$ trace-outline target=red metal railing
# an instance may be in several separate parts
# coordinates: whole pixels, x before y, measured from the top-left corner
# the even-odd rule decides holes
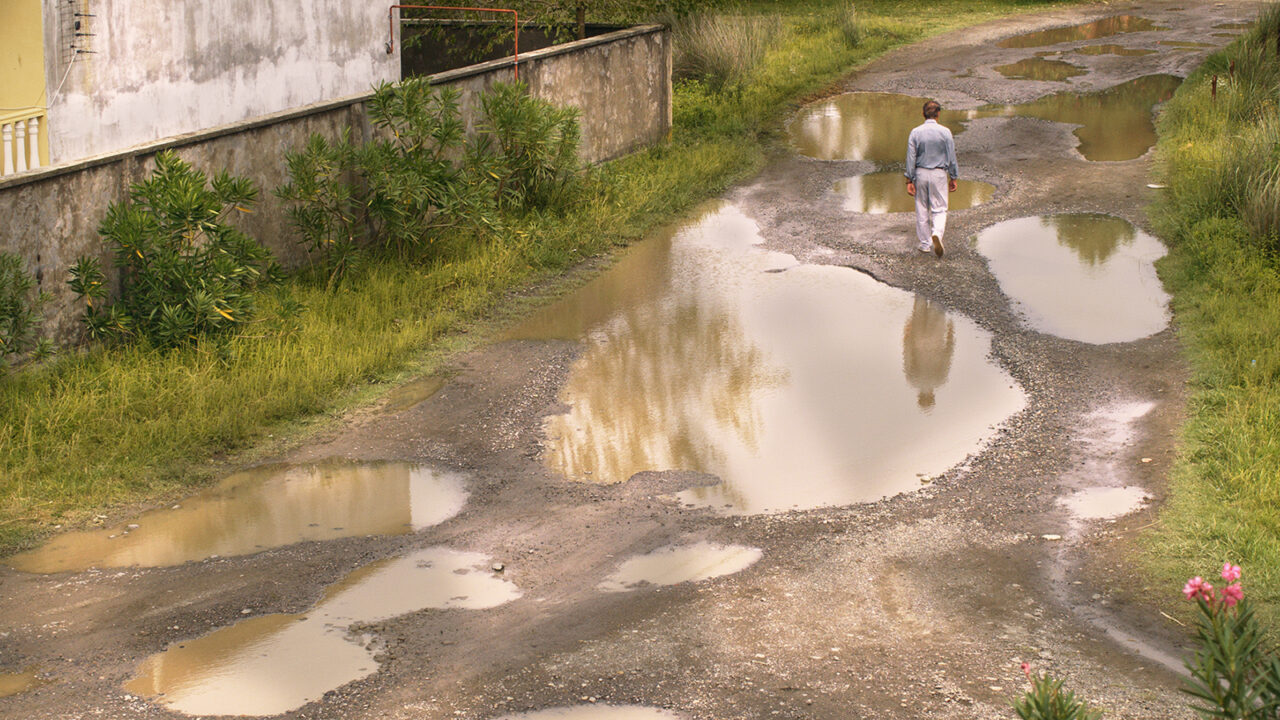
[[[386,45],[387,53],[390,54],[394,52],[395,22],[395,11],[405,9],[446,10],[503,13],[509,13],[513,15],[514,23],[514,36],[513,55],[515,76],[518,81],[518,57],[519,23],[518,12],[513,9],[505,9],[461,7],[395,4],[389,7],[389,21],[390,39]]]

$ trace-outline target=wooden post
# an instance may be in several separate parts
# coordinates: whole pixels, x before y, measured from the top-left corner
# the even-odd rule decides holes
[[[585,3],[579,2],[576,7],[577,39],[581,40],[586,38],[585,18]]]
[[[1235,59],[1231,59],[1229,66],[1229,73],[1232,80],[1234,80],[1234,76],[1236,65]]]
[[[1212,78],[1211,91],[1211,96],[1212,100],[1216,103],[1216,99],[1218,82],[1218,77],[1215,73]]]

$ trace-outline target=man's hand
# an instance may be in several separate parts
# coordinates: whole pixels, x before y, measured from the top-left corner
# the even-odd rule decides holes
[[[948,192],[955,192],[957,188],[957,180],[954,178],[950,178],[948,185]]]
[[[908,181],[906,185],[906,190],[908,195],[914,197],[916,194],[916,187],[914,182]]]

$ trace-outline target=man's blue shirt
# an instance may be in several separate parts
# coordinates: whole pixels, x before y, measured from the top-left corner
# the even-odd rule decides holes
[[[958,179],[958,169],[953,136],[950,130],[933,119],[929,119],[911,131],[908,142],[905,177],[910,181],[915,182],[916,168],[946,168],[951,179]]]

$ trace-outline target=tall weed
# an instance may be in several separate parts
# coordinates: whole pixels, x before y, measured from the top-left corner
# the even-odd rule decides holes
[[[775,15],[730,15],[702,13],[687,16],[672,22],[673,50],[673,75],[679,79],[696,79],[706,83],[716,90],[726,89],[739,89],[751,79],[770,48],[775,44],[782,26],[780,18]]]
[[[0,374],[7,370],[16,359],[38,359],[46,356],[53,350],[49,339],[39,339],[38,334],[42,321],[41,310],[48,297],[46,293],[34,292],[35,281],[23,267],[21,258],[9,252],[0,252]]]

